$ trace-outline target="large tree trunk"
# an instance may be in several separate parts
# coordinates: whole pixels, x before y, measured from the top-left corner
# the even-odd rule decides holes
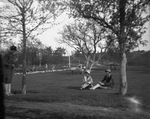
[[[23,70],[22,83],[22,94],[26,94],[26,34],[25,21],[25,14],[23,14],[22,17],[22,21],[23,35]]]
[[[119,42],[121,57],[121,62],[120,77],[120,88],[119,93],[122,95],[126,95],[127,91],[127,84],[126,69],[126,65],[127,61],[126,54],[126,46],[125,31],[125,17],[126,13],[125,12],[127,0],[120,0],[119,3],[120,21],[119,19],[120,23],[120,30],[119,35],[118,39],[119,37]]]
[[[121,54],[121,64],[120,77],[120,87],[119,94],[124,95],[126,95],[127,91],[127,86],[128,88],[127,82],[126,69],[127,58],[126,57],[126,53],[125,52]]]

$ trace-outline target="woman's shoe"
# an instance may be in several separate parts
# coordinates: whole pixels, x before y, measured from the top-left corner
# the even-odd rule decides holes
[[[5,93],[6,96],[10,96],[10,94],[9,93]]]
[[[9,93],[10,96],[14,94],[10,93]]]

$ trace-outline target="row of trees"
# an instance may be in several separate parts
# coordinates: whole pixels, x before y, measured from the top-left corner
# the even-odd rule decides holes
[[[31,47],[27,47],[26,53],[27,51],[26,60],[27,66],[32,66],[39,65],[39,66],[47,64],[56,65],[63,64],[64,62],[63,58],[62,58],[65,53],[65,49],[60,47],[56,48],[56,50],[54,50],[50,47],[46,47],[41,49],[39,49],[35,47],[29,48]],[[22,65],[23,57],[23,56],[22,52],[19,52],[18,55],[18,60],[17,64],[20,65],[18,64]]]

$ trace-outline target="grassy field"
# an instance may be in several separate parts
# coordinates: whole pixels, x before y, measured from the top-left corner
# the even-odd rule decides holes
[[[115,80],[115,86],[113,90],[106,90],[102,89],[92,90],[80,90],[80,88],[83,76],[82,74],[72,74],[68,71],[55,72],[34,74],[27,75],[27,94],[22,96],[21,91],[21,75],[15,75],[12,85],[12,91],[14,95],[9,97],[5,96],[5,107],[6,119],[150,119],[150,69],[143,67],[127,67],[128,88],[128,92],[126,96],[122,96],[118,95],[119,85],[119,70],[113,71],[112,70],[112,74]],[[92,70],[92,75],[94,80],[94,84],[95,84],[102,79],[105,73],[103,69]],[[132,102],[136,100],[135,99],[139,102]]]

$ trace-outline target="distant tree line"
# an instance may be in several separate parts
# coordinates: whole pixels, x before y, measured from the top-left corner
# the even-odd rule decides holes
[[[128,65],[133,66],[148,66],[149,68],[150,64],[150,51],[146,51],[142,50],[143,51],[135,51],[131,53],[128,55],[129,59],[128,61]]]
[[[41,62],[41,65],[49,64],[53,65],[57,65],[62,64],[65,62],[63,58],[61,57],[63,57],[65,53],[65,49],[60,47],[56,48],[56,50],[54,50],[50,47],[47,47],[40,49],[36,47],[27,47],[27,59],[26,57],[27,66],[40,65]],[[23,59],[23,55],[21,51],[17,53],[18,57],[18,61],[17,64],[20,65],[22,64]]]

